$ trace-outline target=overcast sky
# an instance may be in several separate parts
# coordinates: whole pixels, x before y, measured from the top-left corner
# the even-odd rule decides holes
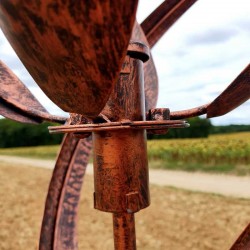
[[[159,85],[160,92],[157,107],[169,107],[171,111],[195,107],[210,102],[233,81],[236,77],[247,65],[250,61],[250,4],[249,0],[239,0],[235,1],[223,0],[199,0],[191,8],[162,38],[155,46],[152,51],[158,74],[160,86]],[[54,114],[60,114],[60,110],[48,100],[29,75],[0,31],[0,57],[18,76],[30,89],[33,93],[47,109]],[[250,100],[239,108],[224,116],[212,119],[212,124],[250,124]],[[142,22],[144,18],[148,15],[163,1],[157,0],[152,1],[148,0],[140,0],[137,16],[138,21]]]

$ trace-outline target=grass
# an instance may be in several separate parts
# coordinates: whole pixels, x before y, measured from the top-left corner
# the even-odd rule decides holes
[[[60,148],[60,145],[51,145],[49,146],[44,146],[28,147],[8,148],[4,148],[0,149],[0,155],[18,156],[23,157],[35,158],[42,159],[55,159],[58,152]]]
[[[238,174],[236,175],[243,175],[250,174],[250,132],[240,132],[242,133],[237,133],[218,135],[213,135],[208,138],[196,139],[155,140],[148,141],[148,158],[150,167],[177,170],[212,172]],[[0,155],[9,155],[47,159],[55,159],[60,146],[56,145],[57,146],[45,146],[33,147],[0,149]]]

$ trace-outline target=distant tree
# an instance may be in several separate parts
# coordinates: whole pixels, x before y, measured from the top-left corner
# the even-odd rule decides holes
[[[11,147],[31,146],[44,145],[49,145],[58,144],[61,142],[63,135],[61,134],[51,135],[48,131],[48,127],[56,124],[47,122],[37,125],[24,124],[16,122],[6,119],[0,119],[0,148]]]
[[[221,126],[213,126],[213,128],[211,130],[211,134],[215,134],[230,133],[239,132],[250,131],[250,125],[235,125],[231,124],[233,125]]]
[[[212,127],[212,125],[209,119],[204,119],[197,117],[188,119],[187,120],[190,125],[190,128],[170,129],[169,132],[165,135],[154,135],[149,137],[149,139],[165,139],[184,138],[197,138],[208,137],[209,134]]]

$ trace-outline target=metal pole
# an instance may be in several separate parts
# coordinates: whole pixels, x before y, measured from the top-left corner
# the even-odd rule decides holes
[[[114,214],[113,215],[113,223],[114,241],[114,245],[116,250],[126,250],[130,249],[132,250],[136,250],[136,241],[135,226],[134,213],[128,214],[130,213],[116,213]]]
[[[115,247],[116,250],[136,250],[136,242],[134,213],[149,206],[150,202],[149,192],[148,177],[147,149],[146,144],[146,133],[145,129],[140,129],[136,130],[130,129],[119,129],[121,130],[101,131],[94,131],[92,135],[93,140],[94,176],[94,185],[95,189],[94,198],[94,205],[96,209],[113,214],[114,235]],[[120,122],[124,124],[134,121],[141,121],[145,120],[145,110],[143,66],[144,59],[148,58],[146,45],[134,42],[130,44],[121,72],[120,77],[105,107],[101,113],[114,122]]]

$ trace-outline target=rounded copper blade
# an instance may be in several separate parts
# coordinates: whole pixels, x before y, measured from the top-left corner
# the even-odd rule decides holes
[[[133,27],[137,5],[137,1],[115,1],[111,2],[106,0],[80,1],[66,1],[64,2],[52,0],[36,1],[14,0],[2,0],[0,5],[1,27],[4,33],[19,57],[34,79],[49,98],[65,111],[83,114],[90,117],[98,115],[104,106],[112,90],[114,84],[118,77],[126,51]]]
[[[149,44],[151,48],[156,44],[169,28],[188,10],[197,0],[165,0],[162,4],[151,13],[141,24],[141,26],[148,40]]]
[[[157,73],[153,59],[152,55],[151,54],[150,57],[148,61],[144,63],[144,79],[145,99],[145,108],[147,112],[148,110],[156,107],[158,96],[158,78]],[[149,46],[147,39],[142,29],[139,24],[136,21],[135,23],[132,34],[131,40],[138,41],[143,43]]]
[[[18,102],[23,105],[30,106],[35,109],[43,112],[47,112],[46,110],[33,95],[29,90],[18,78],[7,65],[5,65],[0,59],[0,87],[1,85],[0,92],[0,97],[6,100]]]
[[[246,101],[250,98],[250,63],[233,82],[215,99],[212,103],[208,105],[207,110],[207,117],[210,118],[220,116],[225,114],[233,110]]]
[[[63,123],[65,122],[66,118],[52,115],[48,113],[44,107],[40,103],[33,95],[29,90],[11,70],[0,60],[0,87],[1,85],[0,92],[0,114],[10,119],[21,122],[28,123],[39,123],[44,120],[56,122]]]
[[[42,122],[42,120],[37,119],[33,117],[30,117],[25,114],[23,114],[20,112],[21,111],[14,108],[14,107],[7,104],[4,100],[0,98],[0,115],[4,116],[4,117],[18,122],[25,123],[34,124],[38,124]]]
[[[30,117],[27,113],[23,112],[10,103],[14,100],[24,104],[31,104],[41,110],[46,111],[31,93],[15,75],[0,59],[0,87],[1,85],[0,92],[0,114],[5,117],[18,122],[36,124],[42,122],[42,120],[34,117]],[[9,103],[5,101],[8,99]]]

